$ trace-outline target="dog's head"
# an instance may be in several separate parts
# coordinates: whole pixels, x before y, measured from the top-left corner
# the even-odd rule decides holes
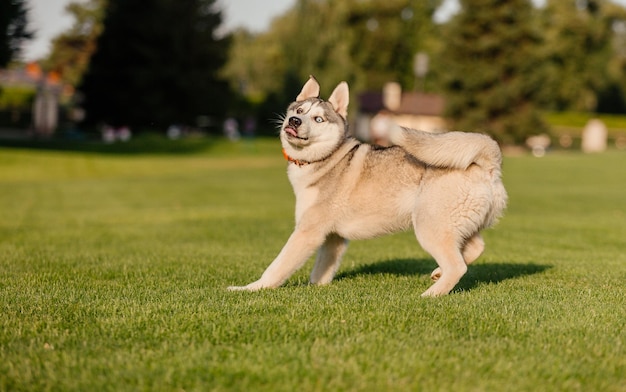
[[[311,76],[294,102],[288,108],[281,127],[280,137],[284,149],[288,155],[303,162],[313,162],[321,160],[330,155],[343,141],[346,137],[347,131],[347,111],[349,100],[349,90],[346,82],[341,82],[332,93],[327,102],[319,98],[320,87],[315,78]]]

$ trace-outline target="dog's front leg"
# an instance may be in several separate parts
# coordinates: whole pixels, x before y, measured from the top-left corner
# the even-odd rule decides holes
[[[347,240],[338,235],[333,233],[333,234],[328,235],[324,243],[319,250],[313,270],[311,274],[310,280],[312,284],[319,284],[321,285],[330,283],[339,267],[343,254],[347,248],[348,244]]]
[[[299,269],[323,242],[325,237],[317,229],[305,230],[296,228],[279,254],[263,273],[260,279],[245,286],[232,286],[227,289],[234,291],[238,291],[242,290],[253,291],[259,290],[265,288],[275,288],[281,285],[294,273]]]

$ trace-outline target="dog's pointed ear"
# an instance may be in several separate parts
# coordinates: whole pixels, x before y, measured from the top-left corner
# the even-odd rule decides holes
[[[338,84],[332,93],[328,101],[331,103],[335,111],[345,119],[347,118],[347,112],[349,101],[349,91],[348,84],[344,81]]]
[[[308,80],[304,85],[300,93],[296,98],[296,102],[304,101],[309,98],[318,98],[320,94],[320,88],[319,84],[315,78],[311,75]]]

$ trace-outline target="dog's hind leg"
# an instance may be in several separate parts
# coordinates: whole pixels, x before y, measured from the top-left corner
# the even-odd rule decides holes
[[[438,227],[445,230],[437,230],[437,227],[430,226],[426,224],[421,226],[416,223],[414,224],[416,236],[423,249],[432,255],[435,259],[441,270],[440,278],[421,295],[424,297],[446,295],[455,287],[467,270],[467,266],[463,258],[460,244],[462,242],[455,234],[453,229],[446,230],[441,226]]]
[[[462,253],[466,264],[468,265],[475,261],[482,253],[484,251],[485,245],[484,241],[480,233],[478,233],[468,239],[463,248]]]
[[[463,259],[467,265],[471,264],[474,261],[481,255],[485,248],[485,244],[480,233],[478,233],[468,239],[462,250]],[[436,282],[441,276],[441,268],[437,267],[431,274],[431,279]]]
[[[313,284],[327,284],[331,282],[340,265],[341,259],[348,245],[348,241],[336,234],[329,234],[326,238],[318,253],[310,278],[310,282]]]

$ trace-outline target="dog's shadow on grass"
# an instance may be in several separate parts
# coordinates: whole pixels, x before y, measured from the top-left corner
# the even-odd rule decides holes
[[[516,263],[479,263],[470,265],[467,272],[456,287],[454,291],[463,290],[470,290],[482,284],[489,283],[496,284],[503,281],[520,277],[542,273],[553,266],[531,263],[520,264]],[[433,269],[437,267],[436,263],[431,259],[395,259],[358,266],[351,270],[344,271],[338,274],[336,280],[352,279],[359,276],[368,275],[387,274],[401,276],[426,275],[430,276]]]

